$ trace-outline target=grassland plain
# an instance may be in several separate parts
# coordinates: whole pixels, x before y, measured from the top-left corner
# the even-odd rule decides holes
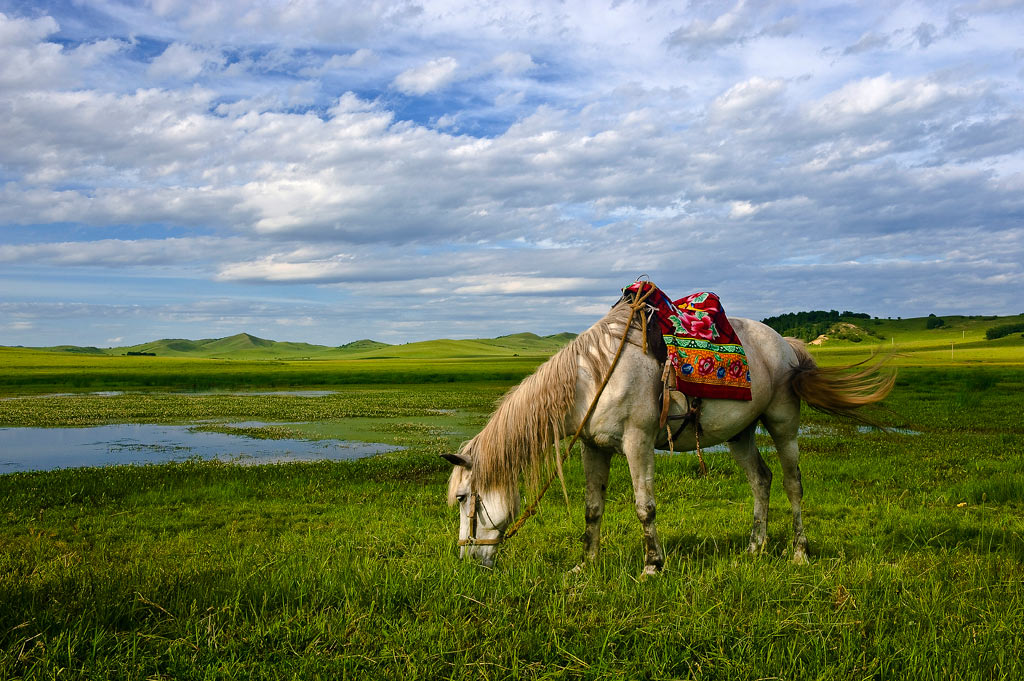
[[[481,426],[495,399],[518,377],[491,378],[497,369],[446,363],[454,378],[421,384],[336,381],[338,393],[322,396],[137,393],[110,396],[32,397],[0,400],[0,425],[82,425],[116,422],[192,422],[206,419],[296,421],[291,428],[322,437],[355,432],[406,445],[407,451],[355,462],[241,467],[196,461],[157,466],[70,470],[0,476],[0,678],[670,678],[1009,679],[1024,677],[1024,421],[1020,409],[1024,362],[1020,341],[993,342],[943,363],[927,337],[894,361],[904,366],[882,419],[921,434],[864,432],[811,411],[805,414],[812,434],[802,440],[806,524],[813,548],[809,567],[788,563],[789,507],[777,482],[769,518],[770,553],[757,557],[744,556],[752,500],[745,479],[726,454],[709,453],[710,475],[701,479],[691,454],[658,457],[659,528],[668,554],[666,572],[642,581],[640,535],[624,461],[613,464],[601,562],[577,575],[566,574],[580,556],[582,478],[577,461],[568,468],[571,514],[556,498],[506,547],[494,572],[459,562],[455,556],[456,515],[442,501],[448,466],[436,457]],[[866,348],[840,344],[814,351],[825,365],[866,356]],[[19,370],[28,388],[12,385],[8,393],[36,392],[30,361]],[[72,362],[52,387],[70,389],[75,370]],[[777,461],[765,456],[780,481]]]
[[[307,360],[229,360],[183,357],[131,357],[49,352],[16,348],[0,348],[0,395],[56,392],[155,389],[183,391],[251,390],[374,384],[410,384],[491,381],[515,382],[531,372],[545,359],[546,355],[485,357],[347,359]]]

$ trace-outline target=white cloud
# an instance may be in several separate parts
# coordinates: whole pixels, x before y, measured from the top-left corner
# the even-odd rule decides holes
[[[222,55],[212,50],[199,49],[189,45],[175,42],[170,44],[160,55],[153,59],[148,69],[148,74],[153,78],[159,80],[172,78],[186,80],[194,79],[206,69],[216,69],[222,67],[225,61]]]
[[[10,93],[18,91],[42,91],[48,88],[70,87],[81,86],[86,70],[125,49],[127,44],[124,40],[106,39],[91,42],[84,42],[69,50],[65,49],[60,43],[47,41],[48,37],[59,31],[59,26],[52,17],[45,16],[34,19],[21,19],[0,13],[0,87]]]
[[[507,75],[517,75],[533,69],[537,66],[530,55],[526,53],[510,51],[497,55],[492,61],[495,67],[502,71]]]
[[[179,268],[186,262],[198,268],[201,264],[217,261],[222,252],[243,253],[258,253],[264,246],[241,238],[201,237],[180,237],[161,239],[105,239],[83,242],[79,241],[71,242],[15,244],[0,244],[0,263],[44,265],[62,267],[79,267],[123,269],[132,268],[175,267]]]
[[[711,115],[717,118],[734,118],[750,112],[756,113],[763,107],[777,99],[784,91],[786,86],[784,81],[780,79],[767,79],[757,76],[748,80],[734,85],[713,101],[710,107]]]
[[[754,214],[758,211],[758,207],[747,201],[734,201],[731,205],[729,215],[730,218],[737,219],[748,217]]]
[[[808,115],[812,120],[830,126],[849,124],[852,120],[918,112],[941,102],[964,98],[970,94],[970,89],[957,86],[951,87],[928,78],[897,79],[887,73],[880,76],[860,79],[846,84],[838,90],[827,95],[809,106]]]
[[[470,278],[453,277],[454,283],[453,293],[461,295],[510,295],[533,294],[555,294],[560,295],[569,294],[581,288],[588,288],[595,283],[594,279],[558,277],[538,277],[539,271],[524,275],[481,275]]]
[[[455,58],[447,56],[432,60],[420,66],[411,68],[399,74],[394,80],[392,84],[396,89],[406,94],[415,95],[422,95],[439,90],[447,85],[454,79],[458,64]]]
[[[218,274],[218,279],[227,281],[236,280],[256,280],[272,282],[318,282],[347,279],[346,275],[353,269],[351,259],[341,256],[325,260],[298,262],[281,261],[276,256],[267,256],[254,261],[233,263],[223,266]]]
[[[773,3],[750,3],[745,0],[739,0],[730,7],[719,13],[720,3],[690,3],[686,9],[687,21],[669,34],[665,41],[670,48],[682,50],[690,60],[707,60],[713,58],[719,50],[741,46],[758,39],[785,37],[796,31],[800,24],[799,18],[786,6]]]
[[[379,60],[378,56],[371,50],[366,48],[360,48],[353,53],[345,56],[335,55],[329,60],[328,64],[333,64],[332,68],[339,68],[344,67],[351,68],[355,68],[367,66],[377,63]],[[338,60],[337,64],[334,60]]]
[[[336,71],[340,71],[373,67],[380,62],[380,57],[373,50],[366,48],[361,48],[351,53],[345,54],[334,54],[321,64],[314,67],[308,67],[300,70],[301,74],[307,76],[322,76]]]
[[[59,27],[55,19],[49,16],[43,16],[33,19],[28,19],[9,16],[0,11],[0,45],[7,47],[34,47],[45,38],[57,32]]]

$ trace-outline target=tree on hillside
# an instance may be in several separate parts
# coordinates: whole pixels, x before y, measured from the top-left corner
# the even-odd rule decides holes
[[[828,333],[832,326],[845,319],[865,320],[870,319],[870,314],[847,311],[840,312],[836,310],[814,310],[810,311],[787,313],[762,319],[762,322],[785,336],[796,337],[806,341],[811,341],[823,334]]]

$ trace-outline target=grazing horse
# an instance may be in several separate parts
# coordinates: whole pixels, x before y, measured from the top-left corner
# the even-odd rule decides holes
[[[483,429],[456,453],[443,456],[454,465],[448,485],[448,502],[460,506],[459,552],[491,567],[505,531],[519,511],[520,485],[524,477],[533,489],[544,474],[560,466],[559,442],[579,429],[586,485],[585,506],[584,562],[595,560],[599,555],[601,525],[612,453],[625,454],[633,484],[636,512],[643,529],[646,574],[657,573],[664,565],[664,552],[655,526],[656,506],[653,491],[655,448],[668,446],[668,435],[661,426],[662,364],[647,348],[640,323],[632,316],[630,301],[623,299],[602,319],[586,330],[505,395]],[[744,471],[753,493],[753,526],[747,551],[757,554],[765,550],[771,474],[755,444],[755,428],[760,422],[772,437],[782,465],[783,484],[792,509],[794,562],[807,562],[808,545],[801,514],[802,489],[797,441],[801,399],[819,410],[856,418],[856,408],[882,400],[891,389],[896,376],[880,373],[877,365],[850,372],[853,367],[820,368],[798,339],[784,338],[764,323],[733,317],[730,321],[741,341],[749,363],[752,400],[703,399],[699,417],[699,437],[702,448],[727,441],[731,455]],[[690,451],[698,446],[692,425],[673,437],[674,450]],[[615,369],[608,374],[624,333],[627,337]],[[606,376],[607,386],[597,395]]]

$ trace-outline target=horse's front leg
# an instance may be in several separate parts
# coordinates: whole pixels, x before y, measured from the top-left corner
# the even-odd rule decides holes
[[[654,452],[653,443],[650,438],[640,437],[631,438],[627,435],[624,439],[623,448],[629,465],[634,491],[636,513],[643,527],[645,556],[644,575],[656,574],[663,568],[665,557],[656,529],[656,505],[654,495]]]
[[[586,527],[583,537],[584,550],[583,563],[595,561],[599,555],[600,547],[600,529],[605,506],[606,492],[611,460],[611,452],[597,449],[583,445],[582,450],[583,469],[586,477],[585,519]]]

